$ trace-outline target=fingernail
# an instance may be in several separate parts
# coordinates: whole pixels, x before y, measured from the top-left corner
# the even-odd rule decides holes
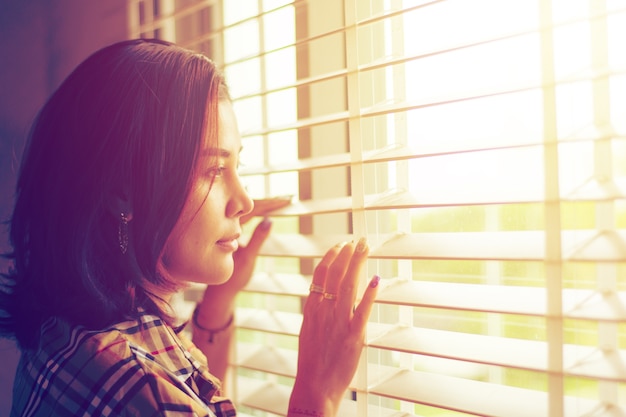
[[[366,237],[362,237],[356,245],[356,251],[359,252],[365,252],[365,251],[367,248],[367,239]]]
[[[260,226],[262,230],[266,230],[270,228],[271,227],[272,221],[267,217],[265,217],[262,221],[260,225]]]
[[[363,252],[366,250],[367,244],[367,240],[365,237],[361,237],[358,241],[356,248],[356,252]]]
[[[378,285],[380,281],[380,276],[376,275],[375,275],[370,282],[370,287],[372,288],[376,288]]]

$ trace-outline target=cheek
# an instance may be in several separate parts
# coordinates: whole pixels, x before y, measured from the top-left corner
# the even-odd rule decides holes
[[[197,186],[189,197],[178,221],[168,238],[162,258],[162,264],[168,274],[179,280],[215,284],[220,283],[229,278],[232,273],[233,267],[232,253],[227,253],[218,247],[217,242],[223,237],[224,229],[225,192],[220,183],[215,183],[209,195],[206,187]]]
[[[192,231],[177,238],[169,240],[162,257],[162,265],[168,275],[178,281],[214,285],[224,283],[232,274],[234,266],[232,254],[226,253],[218,248],[207,239],[199,239]]]
[[[181,255],[185,252],[182,248],[183,243],[181,234],[179,229],[175,228],[168,238],[163,252],[161,257],[162,263],[166,270],[171,274],[176,274],[176,272],[184,262],[181,258]]]
[[[169,236],[162,257],[163,264],[170,273],[177,275],[186,275],[190,273],[196,274],[207,267],[218,239],[215,233],[214,215],[210,211],[210,204],[205,204],[199,207],[196,204],[194,210],[185,210]]]
[[[162,256],[162,263],[170,273],[174,273],[183,268],[193,254],[189,253],[191,248],[193,248],[194,232],[193,216],[189,209],[191,205],[187,204],[183,210],[179,219],[168,237]]]

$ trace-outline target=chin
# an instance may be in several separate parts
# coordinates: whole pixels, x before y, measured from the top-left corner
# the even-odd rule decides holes
[[[234,269],[233,263],[231,262],[209,270],[201,270],[189,271],[185,274],[187,279],[182,279],[190,282],[207,285],[218,285],[223,284],[229,280],[233,273]]]
[[[225,284],[230,278],[230,276],[229,276],[221,281],[214,281],[208,284],[209,285],[218,285]]]
[[[188,281],[194,283],[198,284],[211,285],[220,285],[225,283],[229,280],[231,275],[212,275],[210,276],[196,276],[189,279]]]
[[[221,268],[214,269],[208,278],[205,282],[210,285],[216,285],[223,284],[228,281],[231,277],[234,270],[234,266],[231,258],[231,262]]]

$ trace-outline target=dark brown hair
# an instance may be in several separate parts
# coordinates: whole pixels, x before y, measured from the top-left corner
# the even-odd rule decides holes
[[[118,43],[99,50],[78,66],[61,85],[41,110],[32,128],[24,154],[17,184],[15,206],[10,225],[12,269],[4,278],[0,297],[0,335],[16,338],[23,350],[37,348],[40,325],[49,317],[56,316],[89,328],[99,328],[123,319],[136,317],[140,307],[172,322],[172,315],[156,295],[176,291],[181,286],[160,271],[160,258],[167,239],[179,216],[193,181],[194,166],[206,135],[214,144],[218,139],[218,102],[228,96],[223,77],[212,62],[204,56],[169,43],[156,40],[132,40]],[[132,208],[132,220],[128,223],[129,251],[123,255],[118,244],[119,214],[110,209],[111,198],[124,198]]]

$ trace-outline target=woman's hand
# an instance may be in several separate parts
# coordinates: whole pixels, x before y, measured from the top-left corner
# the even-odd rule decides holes
[[[370,249],[363,238],[357,244],[351,243],[335,246],[328,251],[315,269],[310,294],[304,306],[304,317],[299,342],[298,371],[289,406],[289,417],[303,416],[328,417],[335,416],[342,398],[355,373],[364,342],[365,329],[377,291],[377,286],[380,278],[376,276],[371,280],[359,304],[355,306],[359,276]]]

